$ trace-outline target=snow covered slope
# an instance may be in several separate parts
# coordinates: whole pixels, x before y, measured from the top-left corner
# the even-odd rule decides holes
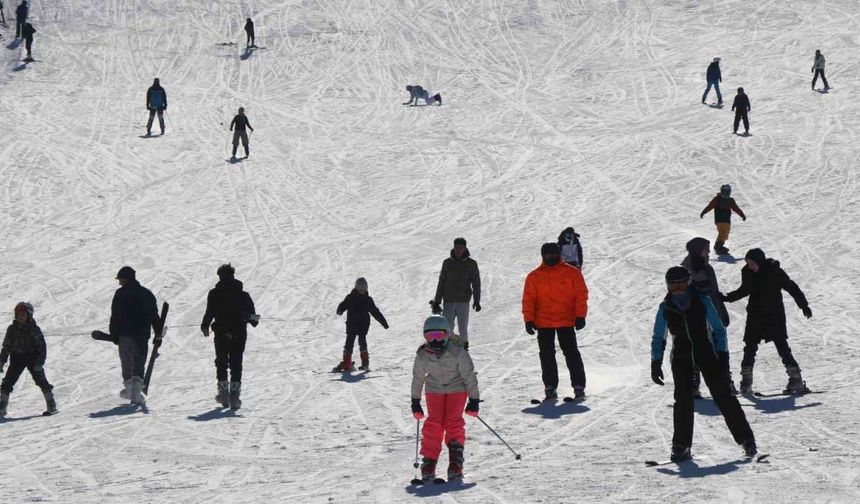
[[[291,502],[856,502],[860,497],[858,289],[858,116],[860,21],[857,1],[415,0],[121,0],[32,1],[36,62],[23,66],[21,48],[3,50],[0,77],[0,222],[5,240],[0,256],[0,311],[10,314],[17,300],[31,300],[49,341],[47,375],[55,384],[61,415],[41,419],[42,397],[29,377],[19,382],[10,402],[10,420],[0,425],[0,499],[4,502],[122,503]],[[815,317],[807,322],[787,298],[791,342],[809,385],[827,394],[742,402],[770,464],[746,465],[710,401],[699,405],[693,463],[683,468],[645,469],[643,461],[668,455],[673,387],[652,386],[648,377],[650,328],[663,288],[663,271],[681,260],[688,238],[715,235],[711,218],[697,215],[722,183],[730,183],[749,221],[736,221],[729,245],[738,257],[755,245],[778,259],[810,298]],[[524,456],[518,462],[481,424],[469,418],[465,489],[410,489],[415,425],[408,410],[409,372],[440,265],[458,235],[466,237],[484,275],[484,311],[473,315],[472,344],[484,400],[481,414]],[[571,224],[582,234],[591,299],[588,326],[579,336],[588,375],[589,400],[581,406],[536,411],[527,401],[542,391],[536,341],[524,334],[519,309],[523,277],[539,262],[538,248]],[[107,324],[117,269],[132,264],[143,284],[172,304],[170,330],[152,383],[149,413],[129,413],[116,395],[121,383],[115,348],[85,335]],[[197,329],[218,264],[232,260],[264,318],[250,336],[245,362],[244,407],[234,418],[214,412],[214,350]],[[344,323],[333,312],[357,276],[365,276],[392,329],[371,328],[372,373],[351,383],[326,372],[340,360]],[[741,85],[752,99],[752,137],[731,136],[731,111],[699,104],[706,65],[720,55],[727,101]],[[167,136],[143,139],[144,92],[154,77],[160,77],[169,97]],[[227,123],[242,105],[255,128],[249,161],[229,165]],[[756,372],[758,389],[779,389],[787,378],[772,346],[763,346]],[[403,108],[408,82],[443,94],[444,107]],[[818,47],[828,58],[829,94],[810,91],[812,55]],[[738,374],[745,302],[730,305],[733,370]],[[262,50],[249,54],[221,42],[245,43],[240,26],[252,15]],[[739,286],[741,263],[715,265],[725,291]],[[2,29],[4,47],[15,33]]]

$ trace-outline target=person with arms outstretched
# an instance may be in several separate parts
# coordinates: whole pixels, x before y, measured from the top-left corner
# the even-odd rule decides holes
[[[714,251],[720,255],[725,255],[729,253],[729,249],[725,247],[725,242],[728,240],[731,229],[731,224],[732,212],[736,213],[741,217],[743,221],[746,221],[746,216],[731,196],[731,187],[728,183],[721,186],[719,192],[700,213],[700,218],[704,218],[704,215],[714,209],[714,219],[718,234],[714,247]]]

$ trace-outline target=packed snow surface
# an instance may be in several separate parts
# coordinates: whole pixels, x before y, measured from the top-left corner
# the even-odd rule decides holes
[[[0,258],[0,309],[10,315],[16,301],[31,300],[48,342],[47,377],[54,383],[61,414],[42,419],[43,399],[28,375],[17,384],[0,431],[0,500],[8,502],[120,503],[399,502],[857,502],[860,498],[860,358],[858,157],[860,20],[857,1],[454,0],[104,0],[32,1],[35,63],[13,43],[12,0],[6,2],[0,81],[0,221],[5,239]],[[650,330],[664,288],[663,272],[683,258],[685,242],[694,236],[716,237],[712,217],[697,214],[725,182],[749,220],[735,219],[729,245],[738,262],[714,262],[724,292],[738,287],[744,251],[757,246],[779,260],[808,296],[815,317],[807,321],[786,295],[790,341],[810,388],[827,392],[798,398],[740,399],[769,463],[746,464],[710,399],[698,403],[693,464],[646,469],[644,461],[669,456],[673,386],[659,387],[649,381]],[[478,421],[469,418],[464,486],[412,489],[415,424],[408,407],[411,365],[442,261],[459,235],[466,237],[484,279],[483,311],[472,314],[471,344],[482,392],[481,415],[523,456],[520,462]],[[536,340],[524,333],[519,302],[525,275],[539,263],[539,248],[570,224],[582,235],[590,300],[588,326],[578,334],[589,379],[585,404],[532,407],[528,400],[542,393]],[[116,271],[132,264],[143,284],[172,304],[168,334],[152,381],[148,412],[130,410],[117,396],[121,380],[115,346],[88,338],[90,330],[107,328]],[[232,261],[263,319],[251,332],[245,357],[244,408],[232,415],[216,411],[213,343],[198,328],[218,264]],[[333,311],[361,275],[392,328],[371,327],[372,373],[344,378],[328,372],[340,359],[345,326]],[[156,76],[168,92],[167,135],[143,139],[144,93]],[[249,160],[229,164],[229,120],[243,105],[255,130]],[[772,345],[761,346],[755,377],[757,390],[780,391],[787,377]],[[752,102],[752,137],[732,136],[730,104],[737,86],[744,86]],[[725,109],[700,104],[706,65],[721,56]],[[732,368],[739,375],[746,301],[730,304]],[[443,95],[444,106],[404,107],[408,83]],[[809,90],[814,49],[826,54],[830,93]],[[254,18],[260,50],[244,52],[244,18]],[[562,394],[571,394],[560,353]]]

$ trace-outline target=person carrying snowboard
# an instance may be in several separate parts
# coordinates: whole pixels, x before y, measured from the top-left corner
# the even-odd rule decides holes
[[[782,295],[782,289],[788,292],[807,319],[813,316],[805,296],[798,286],[782,269],[778,261],[766,258],[762,249],[755,248],[748,251],[745,257],[746,264],[741,270],[742,284],[738,289],[725,295],[724,300],[728,302],[734,302],[748,296],[747,317],[744,339],[745,344],[741,372],[740,392],[744,394],[752,394],[753,370],[757,350],[761,341],[773,342],[786,369],[788,380],[784,393],[791,394],[802,394],[808,392],[799,367],[787,342],[786,318]]]
[[[741,445],[747,458],[758,454],[754,435],[738,400],[732,393],[729,384],[728,368],[729,356],[725,329],[716,309],[708,296],[692,287],[689,271],[680,265],[667,270],[665,277],[668,292],[659,306],[654,326],[651,347],[651,378],[654,383],[664,386],[662,364],[666,343],[667,332],[672,334],[673,347],[670,356],[672,374],[675,384],[673,421],[674,429],[670,459],[674,462],[690,460],[694,423],[694,403],[690,377],[694,366],[700,370],[706,384],[736,443]]]
[[[546,243],[541,248],[542,264],[527,276],[522,297],[522,310],[526,331],[530,335],[537,334],[543,382],[545,390],[545,400],[555,400],[558,396],[557,391],[559,379],[555,353],[555,341],[556,335],[565,358],[576,400],[585,400],[586,376],[581,356],[577,346],[576,331],[582,330],[586,325],[588,290],[581,271],[577,268],[561,262],[559,248],[556,243]]]
[[[52,391],[53,387],[48,381],[45,375],[44,366],[46,359],[46,344],[43,334],[33,318],[34,308],[29,302],[19,302],[14,309],[14,320],[7,328],[0,352],[0,374],[9,360],[9,367],[0,386],[0,419],[6,415],[11,392],[24,370],[28,370],[35,384],[41,389],[46,402],[46,411],[42,414],[46,416],[57,413],[57,405]]]
[[[368,293],[368,285],[366,279],[358,278],[355,283],[354,288],[338,306],[336,312],[340,316],[346,311],[347,315],[346,324],[346,339],[343,351],[343,359],[332,371],[339,372],[350,372],[353,368],[352,356],[354,348],[355,339],[358,337],[361,362],[359,369],[365,371],[369,371],[369,355],[366,337],[369,329],[371,316],[378,321],[383,328],[387,330],[389,326],[383,315],[377,307],[373,299]]]
[[[150,329],[157,330],[159,319],[157,303],[154,295],[137,281],[135,270],[128,266],[123,266],[117,274],[116,278],[120,286],[115,292],[112,302],[109,334],[117,338],[124,387],[120,394],[120,398],[129,399],[130,403],[145,406],[146,397],[143,393],[143,385],[150,333]]]
[[[29,8],[28,4],[26,0],[22,0],[22,2],[17,6],[16,11],[16,33],[15,37],[20,38],[29,13]]]
[[[217,271],[219,281],[208,293],[206,310],[201,325],[201,330],[204,336],[209,337],[211,329],[214,333],[215,359],[217,386],[216,401],[224,407],[235,411],[241,408],[241,383],[243,367],[243,359],[247,338],[247,323],[256,328],[259,320],[252,298],[244,291],[242,282],[235,278],[235,269],[229,264],[222,264]],[[230,373],[228,382],[228,368]]]
[[[812,90],[815,90],[815,86],[818,78],[820,76],[823,82],[825,87],[825,91],[830,89],[828,82],[825,76],[825,58],[823,54],[821,54],[820,50],[816,50],[815,54],[814,63],[811,70],[814,74],[812,82]]]
[[[731,196],[731,187],[728,183],[721,186],[719,192],[700,213],[700,218],[704,219],[704,215],[714,209],[714,219],[717,230],[717,237],[714,246],[714,251],[720,255],[725,255],[729,253],[729,249],[725,247],[725,242],[728,240],[731,229],[731,224],[732,212],[736,213],[741,217],[743,221],[746,221],[746,216]]]
[[[558,244],[562,261],[570,265],[582,269],[583,257],[581,244],[579,240],[580,235],[576,233],[573,227],[568,227],[562,231],[558,238]]]
[[[474,293],[474,301],[471,307],[477,312],[481,312],[481,283],[480,274],[477,262],[471,258],[465,238],[459,237],[454,240],[454,246],[450,253],[450,257],[444,260],[441,269],[434,298],[430,303],[433,314],[441,314],[449,321],[452,333],[456,319],[459,332],[459,337],[464,343],[465,350],[469,348],[469,335],[468,331],[469,315],[469,303]],[[439,305],[444,301],[444,306]]]
[[[719,86],[721,79],[721,71],[719,66],[720,58],[716,56],[707,68],[706,74],[707,86],[701,101],[704,104],[709,93],[712,87],[715,89],[718,101],[717,105],[720,106],[723,102]]]
[[[232,143],[233,147],[231,159],[235,160],[239,143],[241,142],[243,146],[245,154],[245,158],[249,158],[249,139],[247,129],[250,129],[253,133],[254,129],[250,124],[243,107],[239,107],[237,116],[236,114],[233,119],[230,126],[230,130],[233,131],[233,139]]]
[[[36,29],[29,22],[25,22],[22,31],[22,37],[25,42],[25,47],[27,54],[26,58],[23,61],[28,62],[34,61],[32,57],[32,46],[34,34],[36,33]]]
[[[744,134],[748,136],[750,127],[749,124],[749,113],[751,110],[751,105],[748,97],[745,93],[743,88],[740,86],[737,90],[737,94],[733,102],[732,109],[735,113],[735,116],[733,124],[733,133],[736,134],[741,121],[743,121],[745,130]]]
[[[440,107],[442,104],[442,99],[441,94],[437,94],[430,96],[430,93],[420,85],[407,85],[406,89],[410,94],[410,100],[402,105],[417,106],[418,104],[418,100],[420,99],[424,100],[426,106],[436,102]]]
[[[443,441],[448,446],[449,462],[447,474],[449,480],[461,479],[463,474],[464,450],[466,435],[463,412],[471,416],[477,416],[480,402],[477,376],[472,359],[467,351],[450,340],[450,326],[444,317],[433,315],[425,320],[423,328],[425,343],[418,348],[414,363],[411,387],[411,408],[414,418],[419,421],[425,417],[421,404],[421,393],[425,390],[428,414],[423,427],[420,452],[422,456],[421,473],[424,483],[436,478],[436,467]]]
[[[155,78],[151,87],[147,89],[146,98],[146,107],[149,112],[149,116],[146,135],[151,135],[152,124],[157,113],[162,136],[165,130],[164,117],[164,113],[167,107],[167,98],[166,91],[161,87],[159,79]]]
[[[251,48],[255,48],[255,29],[254,24],[251,18],[247,18],[244,27],[246,34],[246,47]]]

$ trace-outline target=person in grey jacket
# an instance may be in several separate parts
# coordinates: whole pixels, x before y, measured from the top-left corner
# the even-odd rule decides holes
[[[827,80],[825,76],[825,63],[826,65],[825,57],[821,54],[820,50],[816,50],[815,55],[814,63],[811,72],[815,73],[812,82],[812,90],[815,90],[815,86],[818,78],[820,76],[825,86],[825,90],[829,90],[829,85]]]
[[[477,312],[481,312],[481,285],[480,274],[477,262],[471,258],[465,238],[459,237],[454,240],[454,246],[449,257],[443,263],[440,273],[435,296],[430,303],[434,314],[441,314],[448,320],[453,333],[454,324],[456,319],[459,332],[459,338],[465,342],[465,347],[468,351],[468,342],[469,304],[474,294],[473,309]],[[444,307],[440,306],[444,301]]]

